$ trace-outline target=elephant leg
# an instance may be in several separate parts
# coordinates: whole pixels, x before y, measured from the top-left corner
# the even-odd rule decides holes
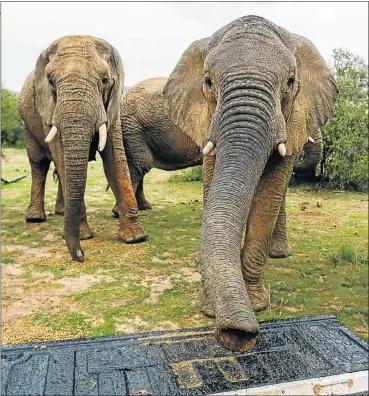
[[[249,297],[254,311],[260,311],[268,307],[269,303],[269,297],[263,281],[263,274],[273,232],[292,172],[294,156],[290,156],[282,158],[275,152],[268,162],[255,193],[246,228],[246,233],[245,240],[241,255],[242,271]]]
[[[55,207],[55,214],[60,215],[64,215],[64,201],[62,188],[60,180],[58,180],[58,189]]]
[[[112,127],[108,135],[108,139],[105,149],[100,153],[103,161],[105,174],[115,196],[119,211],[120,228],[118,238],[125,243],[130,243],[141,242],[147,239],[147,234],[138,218],[138,210],[125,153],[122,140],[122,135],[119,116],[116,125]]]
[[[113,217],[118,218],[119,218],[119,206],[117,201],[116,200],[114,207],[113,206],[112,211]]]
[[[45,153],[37,143],[32,136],[28,135],[27,138],[27,151],[29,162],[31,167],[32,179],[31,196],[30,201],[25,218],[26,222],[41,222],[46,221],[46,216],[44,208],[45,185],[47,176],[51,161],[46,157]]]
[[[130,167],[129,170],[131,178],[132,186],[135,196],[137,204],[139,210],[143,210],[152,209],[150,202],[146,200],[143,191],[143,179],[144,175],[135,168]],[[119,218],[119,207],[117,201],[113,207],[112,212],[114,217]]]
[[[213,177],[214,168],[215,164],[215,155],[207,155],[203,157],[203,208],[205,209],[206,204],[208,195]],[[215,313],[210,298],[207,294],[204,286],[202,287],[203,293],[202,292],[201,311],[205,316],[213,318],[215,317]],[[200,257],[198,261],[200,273],[202,273]]]
[[[80,228],[80,240],[84,240],[93,238],[94,235],[88,223],[86,209],[85,203],[83,200],[81,217]]]
[[[143,176],[137,187],[136,192],[135,194],[138,207],[139,210],[148,210],[152,209],[152,205],[150,203],[146,198],[144,194],[143,188],[143,184],[144,176]]]
[[[285,211],[286,196],[285,196],[282,203],[278,216],[275,227],[274,232],[273,230],[271,245],[269,251],[269,256],[272,258],[285,258],[291,255],[292,248],[290,244],[289,244],[286,225],[286,209]]]

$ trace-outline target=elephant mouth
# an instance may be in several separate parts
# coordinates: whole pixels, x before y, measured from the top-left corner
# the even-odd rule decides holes
[[[225,348],[231,351],[238,352],[246,352],[254,347],[256,344],[259,333],[259,331],[257,330],[253,332],[248,331],[237,328],[225,328],[221,329],[217,328],[214,332],[214,334],[219,343]]]

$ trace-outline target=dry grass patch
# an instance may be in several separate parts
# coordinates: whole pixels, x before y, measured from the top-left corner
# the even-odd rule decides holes
[[[334,227],[338,225],[342,225],[345,223],[345,219],[343,217],[329,213],[324,212],[320,211],[314,211],[308,210],[306,211],[292,213],[288,215],[288,221],[294,223],[306,226],[317,227],[323,226],[328,227]]]
[[[34,343],[46,341],[53,341],[71,339],[76,337],[75,333],[61,330],[52,330],[43,324],[36,324],[28,317],[24,318],[17,318],[12,320],[2,321],[2,345],[7,345],[23,343]],[[81,333],[79,337],[84,337]]]

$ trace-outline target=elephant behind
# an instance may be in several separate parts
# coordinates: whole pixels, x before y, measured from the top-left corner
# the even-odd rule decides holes
[[[320,127],[311,137],[313,139],[304,144],[302,152],[300,157],[297,161],[294,166],[293,171],[296,175],[309,178],[311,176],[315,177],[316,168],[322,163],[324,144]]]
[[[132,87],[122,99],[120,111],[123,139],[133,187],[137,200],[138,208],[142,210],[151,208],[151,204],[146,200],[143,190],[143,178],[153,167],[165,170],[176,170],[202,164],[202,147],[205,136],[197,136],[190,133],[184,133],[182,129],[172,122],[164,105],[163,90],[168,78],[153,78],[144,81]],[[116,207],[112,210],[118,215]]]
[[[53,42],[38,58],[35,69],[27,78],[19,97],[19,112],[27,128],[27,152],[32,172],[31,200],[27,212],[26,221],[31,222],[45,221],[44,202],[45,184],[50,162],[54,161],[62,187],[59,192],[63,195],[65,207],[64,224],[64,236],[69,252],[74,260],[84,261],[84,254],[80,244],[80,239],[92,237],[92,233],[87,221],[84,200],[88,161],[95,158],[96,151],[100,152],[104,165],[104,171],[117,200],[120,216],[119,239],[125,242],[137,242],[146,239],[147,235],[138,219],[137,205],[133,193],[122,140],[119,109],[121,93],[123,89],[124,75],[122,63],[118,51],[104,40],[86,36],[67,36]]]
[[[254,345],[260,329],[253,311],[268,307],[268,294],[263,283],[263,272],[274,229],[282,207],[296,156],[311,135],[325,123],[331,114],[338,92],[334,79],[322,57],[311,42],[282,28],[263,18],[255,16],[246,16],[233,21],[207,38],[195,41],[184,53],[163,88],[164,105],[172,122],[185,133],[206,136],[207,143],[204,148],[204,195],[205,204],[200,237],[200,269],[203,281],[204,303],[215,313],[217,329],[214,333],[221,344],[231,350],[245,351]],[[240,249],[245,229],[246,233],[241,254]]]

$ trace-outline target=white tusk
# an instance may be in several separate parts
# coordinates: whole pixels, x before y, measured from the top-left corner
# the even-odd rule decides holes
[[[99,127],[99,140],[98,149],[100,152],[104,150],[106,144],[107,138],[106,122]]]
[[[279,145],[278,143],[277,149],[279,153],[282,157],[285,157],[286,153],[286,147],[284,143],[280,143]]]
[[[210,140],[206,145],[203,150],[203,155],[208,155],[212,152],[214,148],[214,145]]]
[[[312,142],[310,143],[315,143],[314,139],[310,136],[308,137],[308,141]]]
[[[45,140],[46,143],[50,143],[53,140],[57,133],[57,128],[53,125],[50,131]]]

